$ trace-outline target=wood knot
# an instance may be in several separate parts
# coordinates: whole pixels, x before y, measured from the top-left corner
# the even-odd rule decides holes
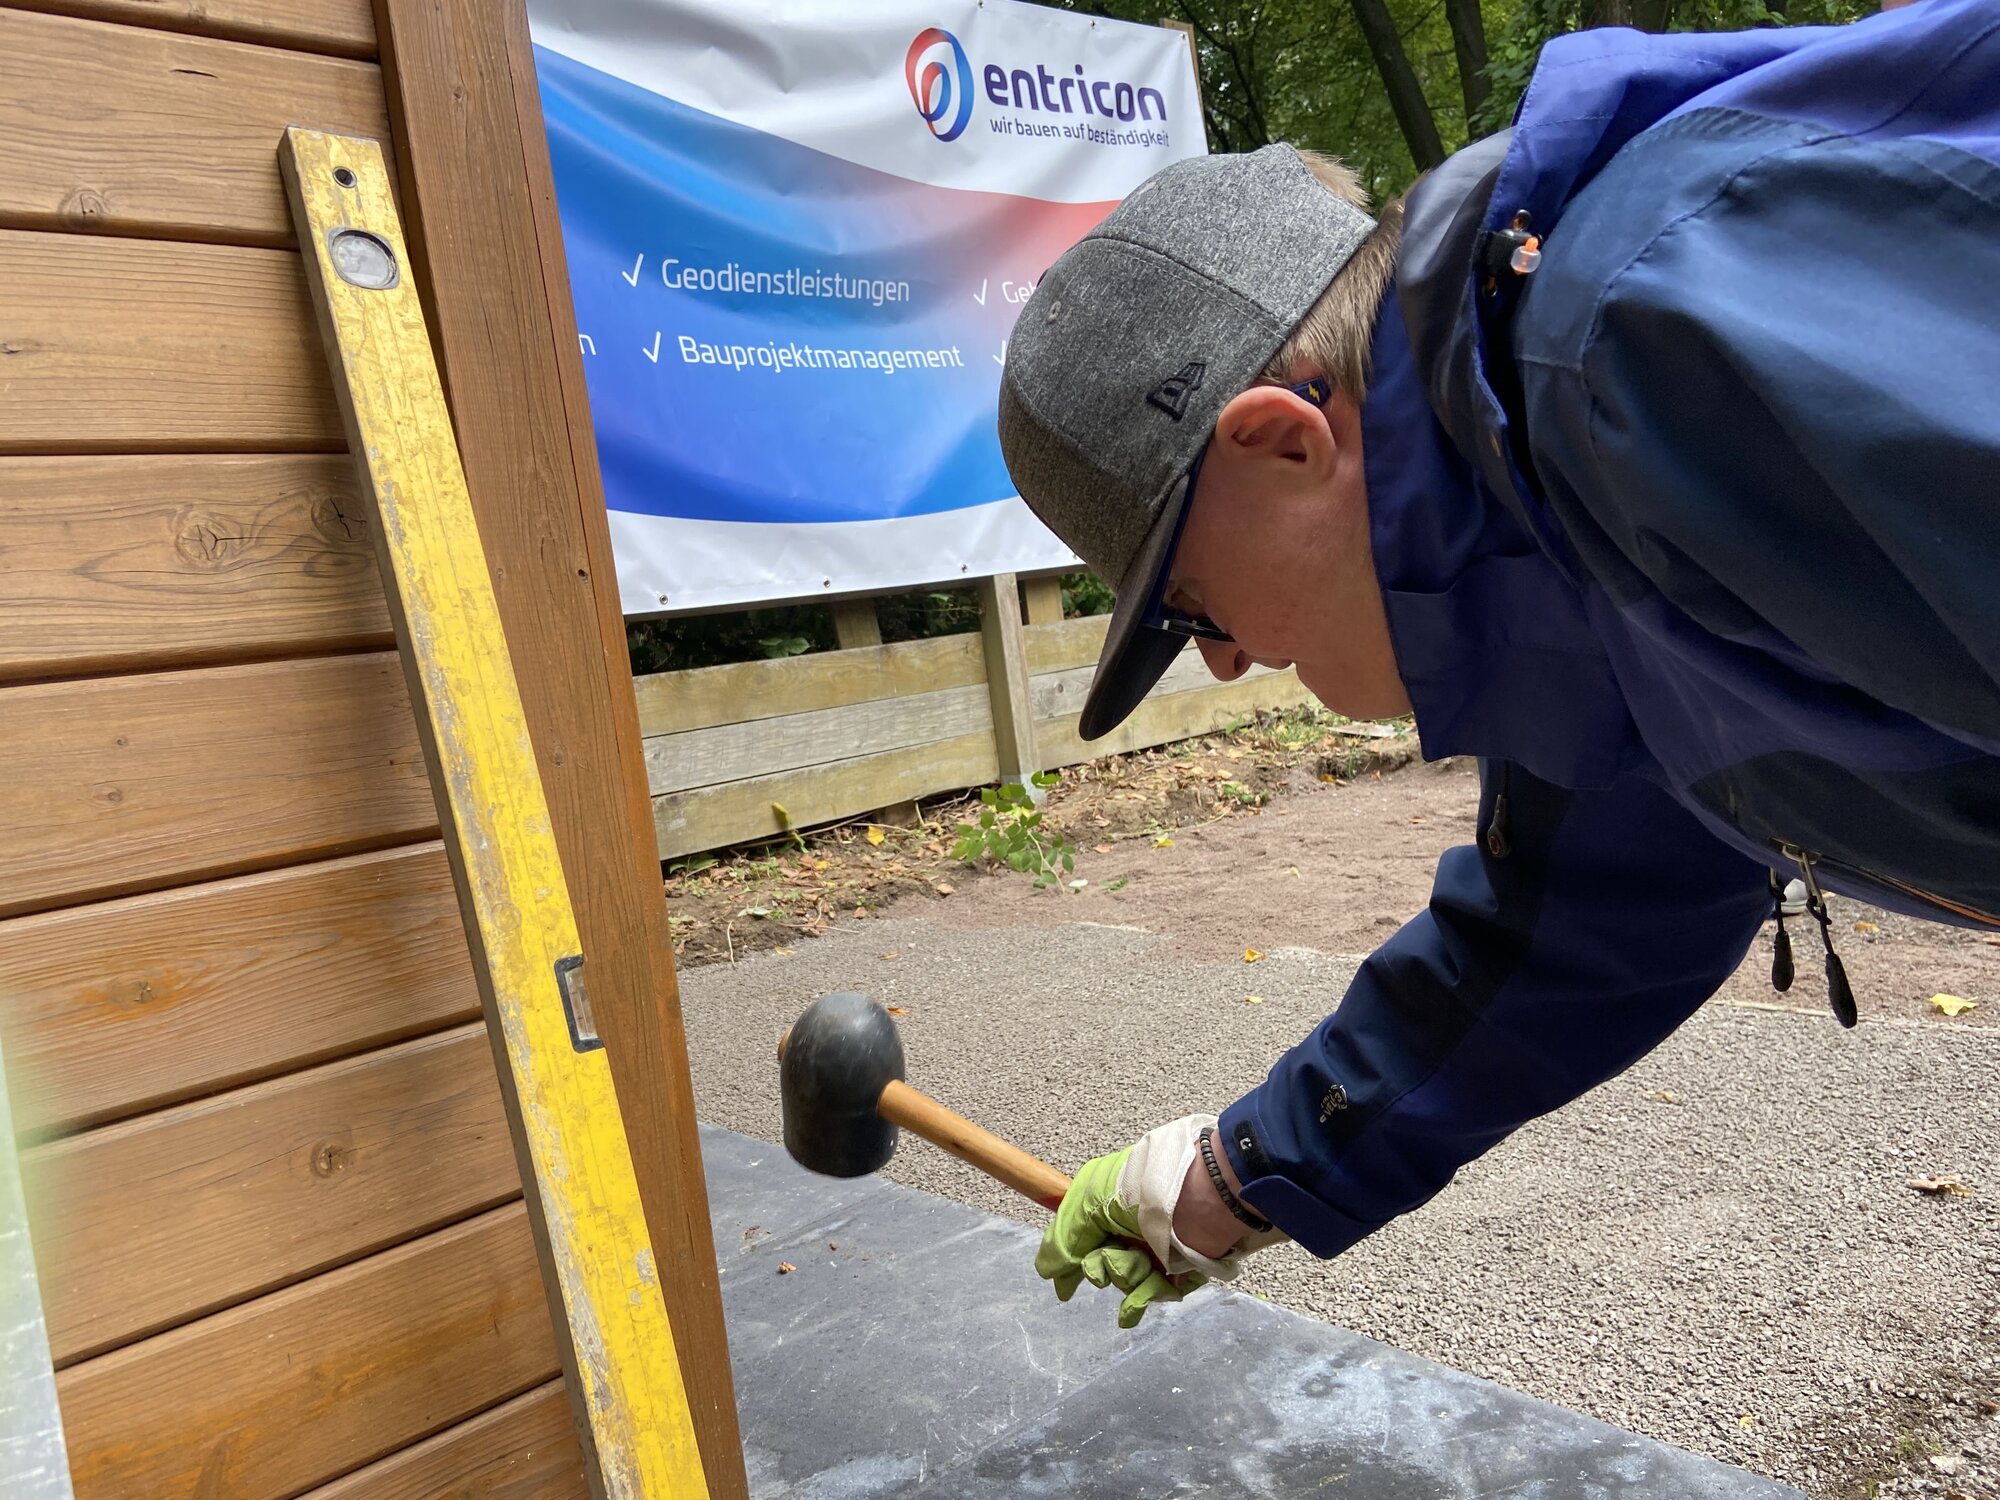
[[[140,976],[127,976],[114,980],[105,987],[103,994],[105,1002],[112,1008],[118,1010],[139,1010],[152,1004],[159,996],[148,978]]]
[[[124,799],[123,790],[113,785],[100,785],[93,789],[93,798],[108,805],[115,806],[121,804]]]
[[[319,1144],[312,1153],[312,1169],[315,1175],[323,1179],[334,1177],[351,1165],[354,1153],[351,1147],[337,1142],[330,1141]]]
[[[196,513],[183,518],[176,539],[176,550],[184,560],[199,567],[210,568],[228,565],[239,559],[253,538],[240,533],[238,527],[219,518]]]
[[[108,202],[103,194],[95,189],[79,188],[65,196],[58,210],[59,217],[67,229],[88,231],[101,227],[109,212]]]
[[[367,522],[354,498],[349,494],[331,493],[317,497],[311,508],[312,521],[316,529],[329,540],[339,543],[348,543],[366,539]]]

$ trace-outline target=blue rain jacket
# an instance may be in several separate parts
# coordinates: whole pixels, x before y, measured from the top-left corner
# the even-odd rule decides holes
[[[1850,27],[1660,36],[1602,29],[1550,43],[1510,132],[1457,154],[1412,192],[1396,289],[1377,329],[1375,380],[1362,412],[1374,551],[1392,635],[1427,755],[1480,758],[1480,843],[1444,855],[1428,908],[1368,958],[1337,1010],[1221,1118],[1246,1200],[1316,1254],[1328,1257],[1429,1198],[1508,1132],[1626,1069],[1697,1009],[1740,962],[1770,909],[1773,872],[1926,918],[2000,928],[2000,7],[1987,0],[1922,0]],[[1544,241],[1540,268],[1520,276],[1493,235],[1521,217]],[[1800,986],[1823,994],[1817,928],[1795,921]]]

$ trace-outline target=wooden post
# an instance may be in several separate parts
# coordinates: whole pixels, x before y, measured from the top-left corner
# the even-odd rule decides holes
[[[590,1000],[626,1110],[630,1148],[712,1500],[747,1500],[748,1492],[684,1035],[672,962],[635,699],[525,8],[521,0],[374,0],[404,213],[471,496],[488,558],[590,974]]]
[[[1053,576],[1027,580],[1022,584],[1027,622],[1032,625],[1059,623],[1063,620],[1063,603],[1060,577]]]
[[[882,645],[882,639],[878,614],[874,598],[837,600],[830,605],[839,649],[846,649]]]
[[[1001,781],[1027,782],[1040,767],[1036,751],[1017,575],[1005,572],[979,581],[982,643]]]

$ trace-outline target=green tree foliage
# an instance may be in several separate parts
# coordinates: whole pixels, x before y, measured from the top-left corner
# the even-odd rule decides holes
[[[1141,22],[1177,21],[1193,26],[1211,150],[1242,151],[1280,140],[1343,157],[1378,199],[1406,190],[1419,171],[1408,132],[1399,124],[1380,62],[1363,22],[1371,10],[1387,17],[1445,152],[1508,123],[1544,43],[1556,36],[1591,25],[1620,24],[1651,30],[1737,29],[1754,26],[1845,23],[1876,10],[1875,0],[1059,0],[1069,10]]]

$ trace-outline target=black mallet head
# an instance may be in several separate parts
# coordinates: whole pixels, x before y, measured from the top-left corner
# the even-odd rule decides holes
[[[890,1081],[904,1078],[904,1055],[895,1023],[881,1007],[857,992],[835,992],[813,1002],[779,1044],[784,1145],[791,1156],[808,1170],[840,1177],[866,1176],[891,1160],[899,1131],[877,1113],[880,1095]]]

